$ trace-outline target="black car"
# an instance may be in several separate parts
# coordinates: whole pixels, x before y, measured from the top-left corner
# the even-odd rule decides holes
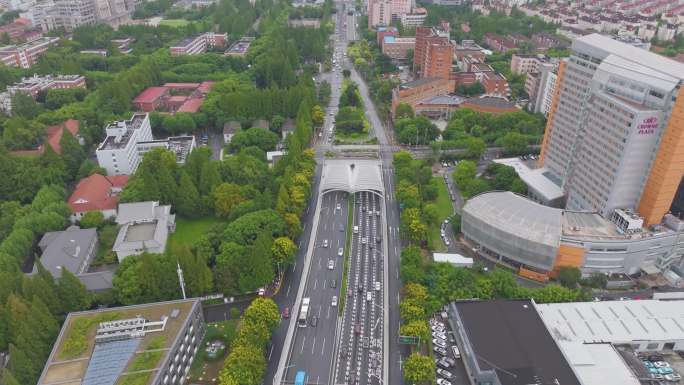
[[[357,288],[357,290],[359,293],[363,293],[364,292],[364,288],[363,285],[359,285]]]
[[[310,324],[312,327],[316,327],[318,322],[318,317],[314,315],[310,319]]]
[[[330,286],[331,288],[335,288],[337,287],[337,283],[336,279],[333,279],[331,282]]]

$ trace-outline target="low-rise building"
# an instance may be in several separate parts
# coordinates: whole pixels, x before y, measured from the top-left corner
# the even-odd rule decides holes
[[[223,47],[226,45],[228,38],[226,33],[221,34],[212,32],[207,32],[200,34],[182,39],[182,40],[170,47],[170,52],[172,56],[189,55],[195,55],[203,53],[210,49]]]
[[[223,135],[224,143],[228,144],[231,140],[234,135],[241,129],[241,125],[239,122],[235,121],[229,121],[224,124],[223,131]]]
[[[484,43],[493,50],[499,52],[506,52],[517,48],[515,43],[510,39],[506,37],[503,37],[493,33],[485,33],[483,39]]]
[[[414,37],[405,37],[385,36],[383,41],[382,48],[382,52],[386,55],[395,60],[406,60],[408,56],[408,50],[414,50],[415,48],[416,41]]]
[[[171,301],[77,312],[68,314],[38,381],[38,385],[65,384],[113,384],[125,382],[132,378],[142,385],[182,385],[202,344],[206,328],[200,299],[195,299]],[[148,370],[140,371],[141,364]],[[75,342],[82,345],[74,347]]]
[[[479,247],[481,252],[519,269],[519,273],[534,279],[544,280],[556,275],[561,266],[578,267],[585,276],[597,273],[610,275],[619,273],[631,275],[644,271],[664,270],[682,260],[684,249],[684,223],[668,213],[663,224],[645,227],[625,225],[639,222],[619,219],[636,217],[632,212],[625,210],[619,212],[609,220],[594,212],[577,212],[548,207],[511,192],[487,192],[471,198],[463,208],[462,231],[467,241]]]
[[[56,45],[59,41],[59,37],[41,37],[20,45],[13,45],[0,47],[0,61],[6,65],[12,67],[17,67],[26,69],[32,67],[38,60],[41,55],[51,47]]]
[[[506,78],[502,75],[498,73],[491,71],[486,71],[488,72],[476,73],[476,75],[480,75],[479,80],[485,88],[485,94],[491,96],[506,97],[510,97],[511,93],[511,90]]]
[[[398,37],[399,35],[398,29],[396,27],[392,27],[378,26],[376,29],[376,41],[378,45],[378,46],[382,48],[382,44],[383,44],[385,36],[391,36]]]
[[[224,53],[225,56],[245,57],[247,54],[250,47],[252,43],[255,39],[254,37],[247,37],[245,36],[240,39],[232,44]]]
[[[405,103],[411,106],[415,110],[416,105],[421,101],[428,98],[448,94],[454,90],[453,83],[437,77],[428,77],[401,84],[393,90],[392,97],[392,114],[393,116],[397,106],[401,103]]]
[[[120,264],[127,256],[138,255],[144,252],[153,253],[164,253],[169,234],[175,231],[175,214],[171,214],[171,205],[161,205],[155,201],[120,204],[118,210],[116,222],[121,226],[112,250],[116,253]]]
[[[25,18],[17,18],[16,20],[6,25],[0,26],[0,35],[7,34],[12,42],[20,42],[33,40],[42,37],[42,32],[39,30],[33,29],[29,20]]]
[[[80,280],[89,291],[101,291],[111,289],[114,270],[98,269],[90,272],[90,265],[96,256],[98,249],[98,236],[95,228],[83,229],[73,225],[65,230],[45,233],[38,244],[41,251],[40,263],[56,280],[60,279],[64,270],[71,272]],[[35,265],[31,274],[36,274],[39,269]]]
[[[188,156],[196,147],[196,141],[194,135],[185,135],[147,141],[137,142],[137,151],[140,157],[144,155],[144,154],[157,148],[162,148],[175,154],[177,164],[184,164]]]
[[[201,83],[167,83],[161,86],[149,87],[139,94],[133,101],[133,105],[139,110],[144,112],[159,111],[172,112],[170,113],[183,112],[194,113],[198,111],[214,83],[213,81],[205,81]]]
[[[7,114],[11,115],[11,98],[18,93],[24,93],[36,99],[41,92],[45,92],[51,89],[57,89],[86,88],[86,82],[85,77],[78,75],[56,75],[58,76],[47,75],[43,76],[35,75],[31,77],[23,77],[21,81],[7,87],[5,92],[0,93],[0,109]]]
[[[119,195],[127,183],[129,178],[125,175],[111,176],[105,176],[95,173],[79,181],[74,191],[67,201],[72,213],[70,217],[71,222],[74,223],[79,220],[87,213],[93,211],[97,211],[102,213],[105,219],[115,218],[117,213],[117,208],[119,200]]]
[[[495,115],[511,112],[519,111],[515,104],[503,97],[486,95],[482,95],[484,96],[468,98],[461,104],[461,107],[471,109],[477,112],[488,113]]]

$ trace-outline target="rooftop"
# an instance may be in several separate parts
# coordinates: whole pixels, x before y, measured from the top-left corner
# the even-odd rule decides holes
[[[638,48],[626,43],[615,40],[608,36],[595,33],[576,39],[573,43],[573,47],[584,44],[600,48],[608,53],[618,56],[642,67],[646,67],[655,72],[659,72],[679,79],[684,79],[684,64],[646,50]]]
[[[150,371],[146,381],[139,384],[154,384],[160,365],[169,358],[169,349],[180,336],[179,333],[190,320],[194,309],[201,305],[198,299],[190,299],[72,313],[67,316],[38,382],[39,385],[61,384],[106,385],[114,385],[132,367],[137,357],[144,357],[145,351],[155,349],[161,352],[159,359]],[[95,342],[98,325],[106,321],[134,319],[140,317],[148,322],[163,323],[163,327],[158,326],[152,331],[148,331],[142,336],[111,342]]]
[[[517,158],[507,158],[495,159],[494,162],[512,167],[523,181],[527,185],[536,193],[541,196],[547,201],[553,201],[562,198],[564,195],[563,189],[546,177],[544,176],[545,168],[532,169],[523,161],[516,157]]]
[[[128,183],[128,176],[124,175],[118,176],[104,176],[96,173],[79,181],[74,191],[68,199],[68,204],[73,212],[84,212],[98,210],[115,210],[118,203],[118,195],[112,190],[120,190]]]
[[[431,97],[420,101],[419,104],[446,105],[457,106],[464,102],[466,98],[456,95],[439,95],[437,96]]]
[[[154,234],[157,224],[156,220],[151,222],[139,223],[132,224],[128,227],[128,231],[125,233],[124,242],[136,242],[150,240],[154,239]]]
[[[465,104],[469,104],[476,105],[484,107],[488,107],[502,109],[510,109],[512,110],[517,109],[514,103],[504,98],[499,97],[487,96],[480,97],[475,97],[466,99]]]
[[[170,47],[173,48],[185,48],[197,39],[201,37],[203,35],[201,34],[196,34],[182,39]]]
[[[203,99],[199,98],[189,98],[178,108],[177,112],[183,112],[194,113],[198,111],[203,103]]]
[[[77,226],[71,226],[65,230],[45,233],[39,243],[42,253],[40,260],[43,265],[54,277],[59,278],[62,274],[62,269],[66,269],[76,275],[86,272],[89,262],[88,260],[91,246],[97,238],[97,234],[96,229],[81,229]]]
[[[130,120],[117,121],[110,124],[106,127],[106,130],[123,130],[122,135],[108,135],[97,150],[110,150],[124,148],[126,147],[134,131],[140,128],[147,117],[147,114],[134,114]]]
[[[464,213],[467,212],[488,223],[497,229],[538,243],[553,247],[559,247],[562,222],[562,210],[542,205],[526,198],[508,191],[493,191],[478,195],[468,200],[463,208]]]
[[[137,96],[133,101],[133,103],[150,103],[155,101],[162,97],[167,91],[167,87],[156,86],[158,87],[150,87],[146,89]]]
[[[384,191],[384,187],[382,183],[382,176],[379,162],[375,160],[368,160],[349,159],[345,160],[326,160],[324,166],[321,178],[320,188],[322,192],[337,190],[353,192],[364,191],[375,191],[380,192]]]
[[[684,340],[684,301],[636,300],[624,301],[580,302],[544,304],[537,305],[539,314],[555,339],[564,341],[588,343],[597,342],[626,343],[641,340],[666,341],[675,340]]]
[[[75,137],[79,133],[80,125],[79,120],[69,119],[60,124],[51,126],[48,127],[46,131],[47,137],[47,142],[57,154],[61,154],[61,145],[60,143],[65,129],[69,131],[71,135]]]
[[[400,84],[400,88],[404,89],[408,89],[421,86],[427,84],[435,82],[442,81],[440,78],[434,77],[423,77],[425,78],[420,78],[412,81]]]
[[[457,312],[463,324],[463,329],[469,340],[478,365],[483,370],[494,370],[503,385],[556,384],[569,385],[579,385],[580,383],[565,359],[562,353],[545,327],[531,300],[492,300],[490,301],[458,301],[450,304],[453,313]]]
[[[224,124],[223,129],[223,134],[233,134],[237,132],[237,131],[241,129],[241,124],[237,121],[229,121]]]

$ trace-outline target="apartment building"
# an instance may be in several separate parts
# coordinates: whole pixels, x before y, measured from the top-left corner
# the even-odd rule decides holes
[[[50,0],[45,2],[37,3],[27,8],[25,16],[31,20],[34,25],[39,25],[45,32],[62,28],[69,32],[80,26],[98,23],[106,23],[115,28],[130,21],[136,6],[140,4],[142,0]]]
[[[369,28],[374,28],[378,26],[387,26],[391,24],[392,10],[392,4],[390,0],[368,0],[368,18]]]
[[[533,55],[513,54],[511,58],[511,72],[518,74],[529,74],[533,72],[539,72],[539,66],[541,63],[545,63],[549,61],[547,57],[543,55]]]
[[[181,41],[170,47],[170,52],[172,56],[189,55],[197,55],[206,52],[208,48],[220,47],[224,47],[228,39],[226,32],[222,34],[211,32],[205,32],[207,33],[200,34],[182,39]]]
[[[537,72],[532,72],[527,75],[525,85],[525,90],[529,97],[528,109],[533,112],[547,115],[550,107],[557,77],[557,65],[550,63],[541,63],[537,68]]]
[[[137,149],[137,142],[153,141],[153,138],[148,114],[134,114],[130,120],[119,121],[112,123],[106,127],[106,139],[97,147],[96,154],[100,166],[106,169],[108,175],[132,175],[136,170],[142,159]]]
[[[633,209],[644,218],[644,226],[660,223],[669,210],[684,173],[684,136],[681,131],[684,124],[684,64],[599,34],[591,34],[573,41],[571,57],[561,63],[543,142],[540,163],[549,170],[551,179],[563,187],[567,195],[567,208],[571,210],[586,210],[598,212],[604,217],[610,217],[616,209]]]
[[[25,68],[31,68],[37,61],[40,56],[51,47],[57,44],[59,41],[59,37],[42,37],[20,45],[13,45],[2,47],[0,47],[0,61],[7,66]]]
[[[5,92],[0,93],[0,110],[11,116],[11,104],[12,97],[18,93],[24,93],[29,95],[36,99],[40,93],[52,89],[86,88],[86,84],[85,77],[78,75],[60,75],[54,76],[50,75],[42,76],[35,75],[28,78],[22,78],[21,81],[7,87]]]
[[[449,23],[444,23],[439,27],[428,27],[418,26],[416,29],[416,42],[413,61],[413,70],[421,77],[436,77],[447,80],[451,71],[455,48],[455,44],[449,38]]]
[[[427,10],[421,7],[420,8],[416,8],[410,13],[404,13],[400,15],[401,23],[403,27],[414,27],[422,25],[427,17]]]

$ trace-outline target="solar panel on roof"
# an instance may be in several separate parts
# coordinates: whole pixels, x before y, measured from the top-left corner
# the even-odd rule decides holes
[[[141,340],[137,338],[96,344],[85,374],[82,385],[114,385],[123,371],[131,357],[135,352]]]

